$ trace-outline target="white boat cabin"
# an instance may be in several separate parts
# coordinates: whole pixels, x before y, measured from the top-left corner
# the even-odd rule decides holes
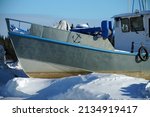
[[[148,51],[150,52],[150,11],[140,11],[142,12],[137,11],[134,13],[130,13],[117,15],[113,17],[115,22],[114,23],[115,36],[115,40],[114,44],[116,49],[122,50],[129,51],[137,52],[141,45],[145,46]]]

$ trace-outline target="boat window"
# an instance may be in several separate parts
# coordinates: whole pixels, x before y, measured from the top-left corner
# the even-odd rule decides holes
[[[133,17],[130,19],[131,27],[131,31],[135,32],[134,31],[136,32],[139,31],[144,31],[143,18],[142,16],[138,17]]]
[[[121,26],[122,32],[129,32],[130,31],[129,20],[128,18],[125,18],[121,19]]]

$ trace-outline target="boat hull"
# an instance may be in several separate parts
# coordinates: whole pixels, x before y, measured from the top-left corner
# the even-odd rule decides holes
[[[139,73],[143,72],[147,74],[150,70],[150,60],[145,61],[145,62],[140,60],[137,55],[137,53],[128,53],[122,52],[108,51],[92,47],[69,43],[66,42],[56,41],[52,39],[38,38],[40,37],[27,35],[25,36],[20,34],[10,33],[11,38],[17,55],[25,72],[52,72],[52,70],[53,69],[47,69],[47,66],[52,67],[52,63],[56,65],[59,69],[58,65],[64,66],[61,68],[61,72],[77,71],[73,68],[80,68],[76,70],[82,71],[83,70],[99,72],[104,72],[102,71],[109,72],[139,72]],[[67,71],[66,66],[72,68]],[[53,72],[55,72],[56,68],[55,70]],[[35,62],[36,64],[33,63]]]
[[[56,64],[48,62],[43,62],[31,59],[19,58],[19,61],[21,65],[24,70],[28,75],[28,76],[38,78],[36,77],[41,78],[57,78],[69,76],[81,74],[89,73],[89,71],[86,71],[82,69],[78,68],[72,67],[61,65]]]

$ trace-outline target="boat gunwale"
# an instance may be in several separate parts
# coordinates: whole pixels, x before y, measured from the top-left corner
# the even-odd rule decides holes
[[[89,46],[76,44],[68,42],[64,42],[57,40],[49,38],[45,38],[37,36],[35,36],[27,34],[22,34],[14,32],[10,31],[12,32],[8,32],[11,38],[11,34],[13,36],[24,37],[22,38],[26,38],[30,39],[28,38],[42,41],[46,41],[49,42],[63,45],[76,47],[79,48],[87,49],[96,51],[108,53],[115,54],[127,55],[132,56],[137,56],[138,52],[131,53],[127,51],[123,51],[121,50],[117,51],[113,50],[106,50],[102,49]],[[149,55],[150,57],[150,54]]]

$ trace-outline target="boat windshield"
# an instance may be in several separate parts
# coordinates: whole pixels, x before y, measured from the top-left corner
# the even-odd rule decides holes
[[[144,31],[143,18],[144,17],[139,16],[141,17],[134,17],[130,18],[131,28],[132,33],[133,32],[140,31]]]
[[[130,30],[130,23],[129,18],[123,18],[121,21],[121,26],[122,32],[129,32]]]
[[[124,18],[121,19],[121,26],[122,32],[130,32],[130,31],[138,33],[137,31],[144,31],[144,28],[143,17],[141,16],[138,17]]]

